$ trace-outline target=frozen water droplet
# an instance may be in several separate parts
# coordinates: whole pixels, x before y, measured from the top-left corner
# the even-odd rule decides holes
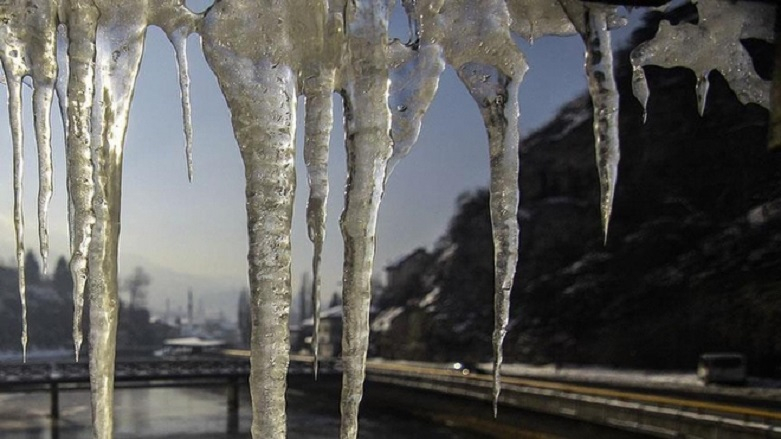
[[[640,66],[633,67],[632,86],[633,94],[640,103],[643,109],[643,122],[647,122],[647,106],[649,97],[649,93],[647,81],[643,68]]]
[[[708,72],[707,72],[697,78],[696,91],[698,107],[698,112],[700,116],[703,116],[706,104],[709,85]]]

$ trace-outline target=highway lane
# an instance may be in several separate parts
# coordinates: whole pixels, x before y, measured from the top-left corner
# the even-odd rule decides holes
[[[617,383],[586,383],[548,378],[544,379],[514,376],[503,376],[502,381],[506,391],[529,389],[547,390],[579,395],[617,400],[622,402],[672,408],[736,419],[760,419],[775,425],[781,424],[781,400],[755,399],[749,396],[715,395],[711,393],[681,389],[627,386]],[[367,364],[367,379],[372,380],[372,374],[389,375],[419,379],[425,378],[437,381],[447,381],[454,386],[473,387],[471,394],[475,395],[474,388],[485,390],[485,398],[490,397],[491,375],[473,371],[466,374],[462,371],[449,368],[444,365],[393,361],[369,360]],[[313,360],[309,355],[291,355],[291,362],[302,364],[311,364]],[[233,351],[228,354],[248,356],[248,351]],[[339,365],[333,360],[324,358],[323,363]]]
[[[721,414],[732,417],[755,417],[767,419],[777,423],[781,421],[781,400],[753,399],[748,396],[716,395],[703,392],[688,392],[683,389],[653,388],[649,386],[641,388],[612,383],[580,383],[549,378],[542,379],[511,376],[503,376],[502,381],[505,386],[515,386],[549,390],[615,399],[623,401],[681,408],[704,412]],[[390,372],[404,375],[427,376],[434,378],[461,379],[480,383],[487,388],[491,379],[490,375],[473,371],[467,374],[459,370],[454,370],[441,365],[423,365],[419,363],[413,363],[389,361],[371,361],[367,361],[367,373],[376,372]],[[291,355],[291,362],[310,363],[314,360],[309,355]]]
[[[641,392],[637,389],[623,390],[616,385],[576,384],[570,382],[505,376],[501,379],[505,386],[515,386],[559,391],[569,393],[615,399],[623,401],[673,407],[726,415],[732,417],[740,417],[749,416],[781,422],[781,411],[769,401],[752,401],[752,405],[745,405],[745,398],[729,402],[714,402],[708,400],[709,395],[699,393],[681,394],[681,391],[676,391],[677,395],[665,395],[666,390],[660,389],[651,394],[647,391]],[[414,374],[420,376],[458,378],[482,382],[487,389],[492,379],[490,375],[474,372],[464,375],[459,371],[440,368],[393,362],[368,362],[366,371],[389,371],[405,374]]]

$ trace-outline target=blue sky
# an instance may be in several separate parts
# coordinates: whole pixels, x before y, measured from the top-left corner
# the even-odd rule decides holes
[[[184,304],[187,288],[191,288],[209,309],[233,315],[238,291],[246,284],[246,234],[242,164],[230,127],[229,114],[214,77],[204,61],[198,38],[190,37],[188,54],[191,68],[194,130],[194,183],[187,181],[176,67],[172,49],[161,30],[150,29],[131,114],[125,153],[120,264],[122,273],[129,273],[139,264],[152,274],[149,305],[160,310],[168,297],[175,308]],[[424,120],[420,140],[411,154],[393,171],[379,217],[376,265],[378,271],[417,247],[430,247],[444,233],[459,194],[488,184],[487,140],[478,110],[450,68],[444,73],[437,96]],[[583,45],[579,37],[548,37],[521,46],[531,67],[520,90],[522,136],[550,119],[561,105],[586,89],[583,68]],[[338,219],[343,203],[345,161],[340,123],[340,99],[335,96],[337,123],[332,136],[327,240],[324,255],[324,294],[327,299],[340,283],[342,256]],[[9,129],[0,130],[0,238],[0,259],[6,266],[13,262],[11,151]],[[53,256],[67,253],[63,138],[58,113],[54,113],[55,192],[50,215]],[[38,250],[36,210],[37,174],[29,95],[26,89],[26,127],[25,207],[27,248]],[[295,292],[301,275],[309,270],[311,253],[304,220],[307,185],[303,160],[299,160],[293,239]],[[0,109],[0,121],[7,127],[6,106]],[[5,100],[5,87],[0,88],[0,99]]]

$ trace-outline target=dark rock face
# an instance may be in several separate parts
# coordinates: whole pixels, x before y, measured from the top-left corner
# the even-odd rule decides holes
[[[506,343],[509,361],[595,363],[626,367],[693,368],[699,353],[710,351],[740,351],[748,354],[752,373],[781,374],[781,180],[781,154],[767,152],[767,111],[757,106],[740,104],[719,73],[710,74],[711,86],[704,117],[697,114],[694,73],[681,69],[646,68],[651,93],[646,124],[640,106],[631,95],[631,73],[626,52],[618,53],[617,79],[622,96],[620,125],[622,156],[610,234],[606,246],[600,233],[597,176],[594,161],[590,100],[585,95],[567,104],[556,118],[522,142],[521,205],[522,244],[513,302],[511,330]],[[463,195],[449,229],[432,252],[415,270],[417,294],[405,289],[407,301],[385,327],[395,343],[416,342],[416,358],[451,360],[488,357],[492,320],[492,251],[487,192]],[[414,314],[420,331],[395,331],[393,320],[408,325]],[[760,65],[770,50],[753,47]],[[649,38],[649,30],[639,30],[635,39]],[[399,287],[391,281],[385,290]]]

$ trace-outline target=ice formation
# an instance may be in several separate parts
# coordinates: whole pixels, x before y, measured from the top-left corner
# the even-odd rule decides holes
[[[732,2],[720,0],[695,2],[699,18],[697,24],[684,22],[674,25],[665,21],[661,22],[656,36],[651,40],[641,44],[634,49],[631,56],[635,75],[633,82],[635,95],[645,107],[648,97],[648,89],[642,69],[643,65],[655,65],[663,67],[688,67],[697,75],[697,87],[698,109],[703,114],[708,88],[708,75],[713,70],[719,70],[742,103],[755,103],[769,108],[770,82],[762,79],[755,71],[750,55],[741,42],[742,39],[756,39],[773,41],[774,5],[751,2]]]
[[[618,125],[619,97],[614,75],[611,39],[608,29],[611,10],[599,5],[587,7],[584,14],[585,30],[582,35],[586,45],[586,68],[589,92],[593,103],[593,120],[596,160],[599,177],[601,198],[600,203],[601,217],[604,239],[607,238],[620,157]]]
[[[31,77],[40,178],[38,202],[40,252],[46,266],[48,250],[47,209],[52,190],[50,107],[56,90],[66,137],[66,167],[74,309],[73,336],[77,359],[83,342],[82,321],[85,288],[90,294],[90,361],[94,438],[113,437],[113,379],[118,300],[117,269],[123,147],[127,120],[148,26],[162,27],[175,49],[179,73],[188,175],[192,180],[192,134],[186,49],[187,36],[198,31],[207,58],[230,108],[235,135],[245,167],[252,321],[251,386],[254,415],[252,433],[255,438],[286,437],[285,393],[289,343],[291,228],[295,174],[296,103],[300,95],[306,100],[304,156],[310,189],[306,222],[314,248],[312,264],[316,353],[320,273],[328,191],[327,171],[334,91],[343,95],[348,171],[345,206],[340,221],[344,244],[344,303],[342,415],[341,438],[356,438],[368,344],[370,293],[377,216],[389,170],[412,149],[446,64],[452,66],[478,105],[487,131],[490,160],[491,216],[495,251],[494,410],[499,398],[502,349],[510,307],[509,302],[518,257],[519,87],[528,66],[512,39],[511,31],[529,40],[546,35],[581,34],[586,46],[585,66],[594,107],[595,148],[600,179],[603,229],[607,233],[618,163],[618,96],[613,73],[610,30],[622,24],[615,7],[575,0],[449,0],[401,0],[410,24],[409,42],[388,41],[388,20],[395,0],[272,0],[262,3],[245,0],[221,0],[201,14],[192,13],[181,0],[24,0],[12,0],[0,3],[0,58],[8,90],[14,176],[14,215],[22,315],[22,349],[27,346],[22,201],[22,81]],[[756,75],[740,38],[772,39],[771,5],[717,0],[697,3],[699,23],[662,24],[656,36],[633,51],[633,91],[645,108],[649,95],[643,65],[685,66],[695,70],[700,111],[705,109],[709,71],[720,70],[742,101],[768,105],[769,83]]]

